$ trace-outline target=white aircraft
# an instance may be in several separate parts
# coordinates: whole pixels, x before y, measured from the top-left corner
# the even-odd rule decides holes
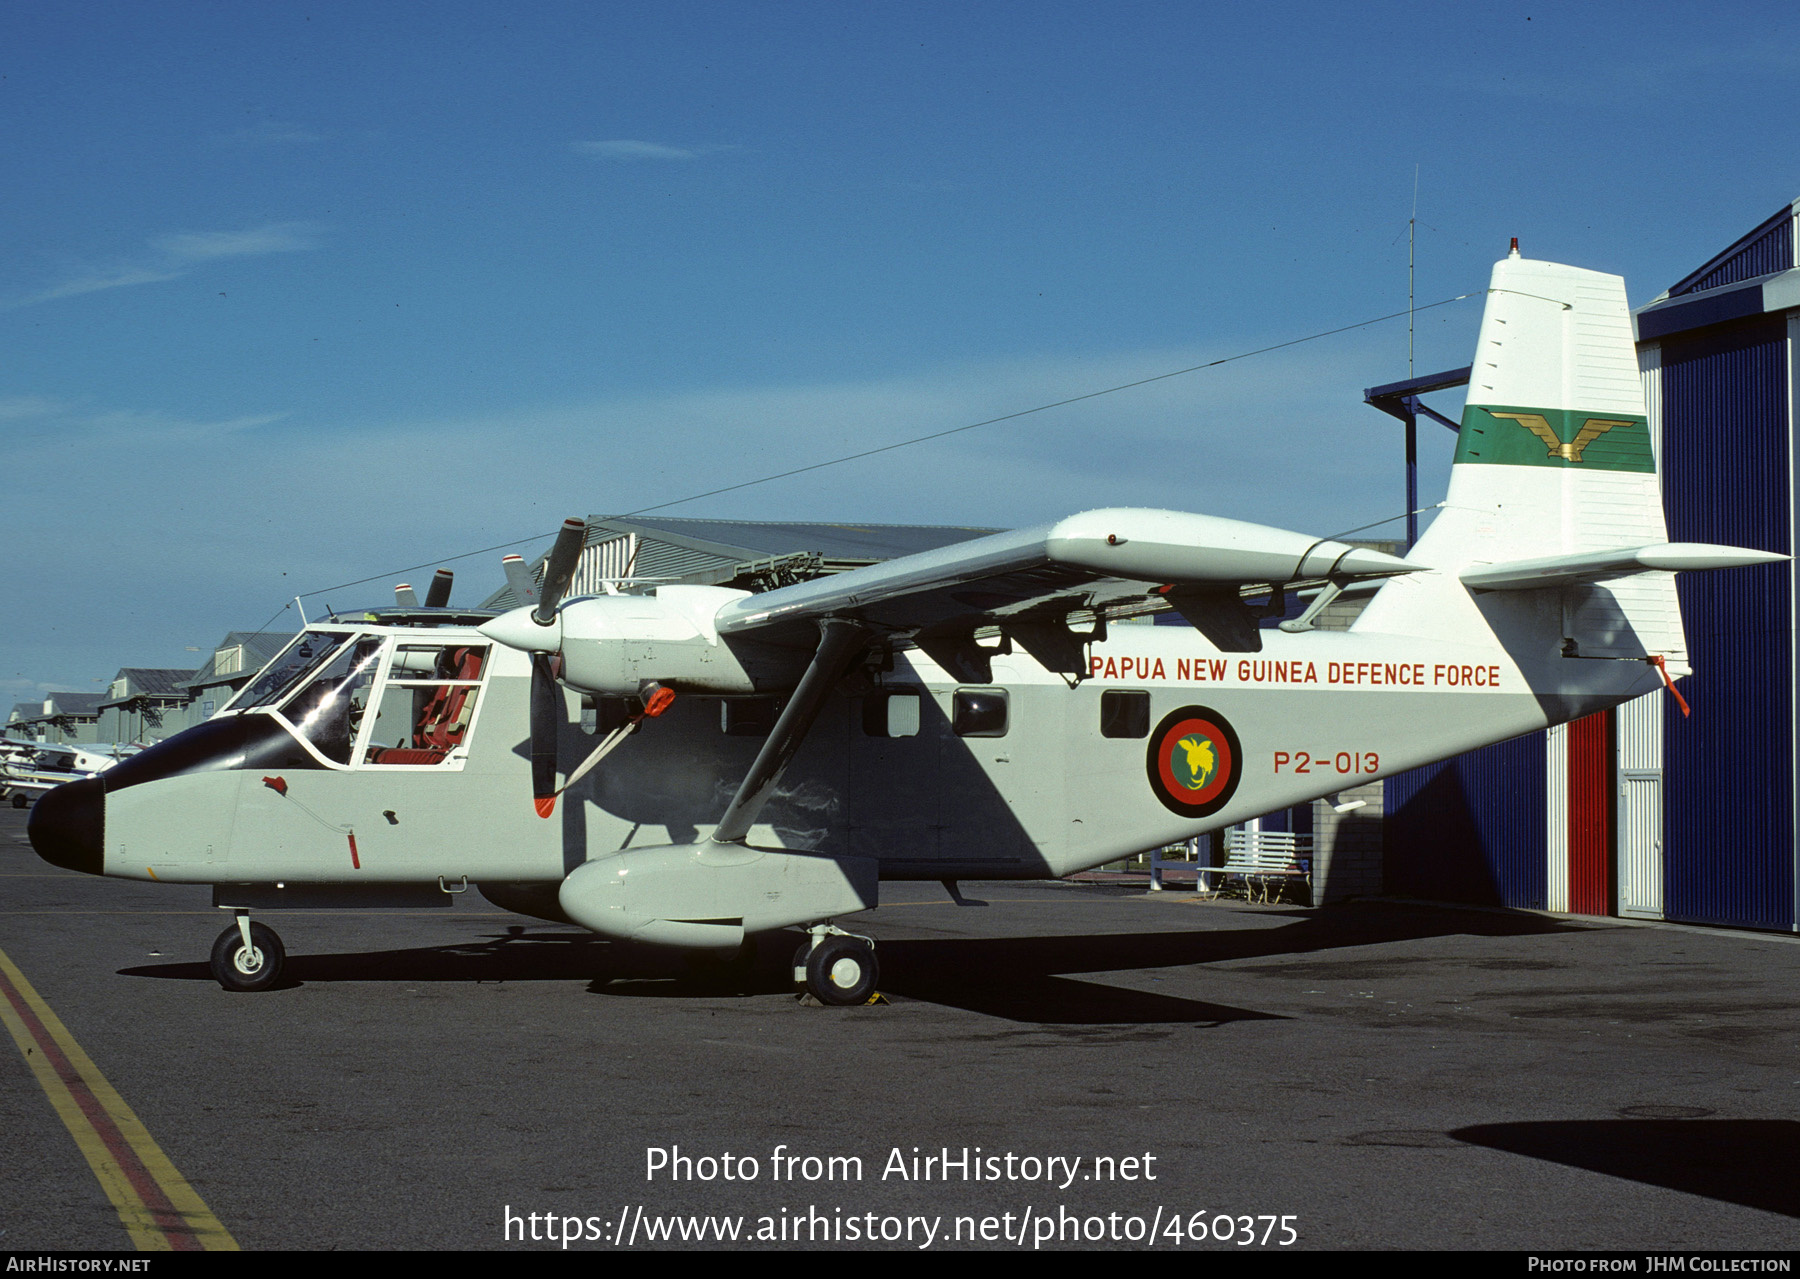
[[[15,808],[24,808],[33,798],[70,781],[90,778],[112,766],[119,757],[110,746],[97,744],[79,745],[40,742],[0,737],[0,797],[8,797]]]
[[[215,885],[215,903],[238,914],[213,947],[213,972],[227,989],[262,989],[278,979],[284,950],[250,908],[444,901],[473,883],[495,904],[620,939],[724,952],[764,929],[806,928],[795,976],[823,1003],[866,1002],[878,975],[872,944],[831,921],[878,905],[882,881],[1055,878],[1622,703],[1689,672],[1673,573],[1766,563],[1785,556],[1668,540],[1622,280],[1516,255],[1495,267],[1445,507],[1406,559],[1257,524],[1163,510],[1103,509],[756,594],[686,584],[563,600],[585,532],[570,520],[551,552],[540,597],[516,556],[506,568],[526,606],[489,620],[425,608],[308,628],[217,717],[39,801],[29,827],[34,847],[56,865],[109,876]],[[1242,595],[1252,585],[1279,593],[1304,579],[1377,592],[1349,632],[1259,628]],[[1108,626],[1117,614],[1167,606],[1190,626]]]

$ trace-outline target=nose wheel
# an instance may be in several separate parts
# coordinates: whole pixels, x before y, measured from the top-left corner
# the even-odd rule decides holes
[[[794,981],[821,1004],[833,1006],[854,1006],[867,1004],[876,993],[879,969],[873,945],[868,939],[845,933],[821,929],[795,953]]]
[[[285,961],[285,950],[276,932],[266,925],[249,922],[246,916],[239,916],[237,922],[223,931],[216,940],[211,952],[210,967],[212,974],[224,989],[232,991],[258,991],[267,989],[278,980]]]

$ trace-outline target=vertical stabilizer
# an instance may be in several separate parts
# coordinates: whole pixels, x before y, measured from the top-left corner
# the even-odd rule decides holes
[[[1623,279],[1566,265],[1519,258],[1516,254],[1495,265],[1485,306],[1445,506],[1409,557],[1451,577],[1473,566],[1662,544],[1667,541],[1656,462]],[[1565,636],[1582,656],[1638,657],[1658,653],[1677,666],[1685,665],[1685,650],[1672,573],[1648,572],[1627,577],[1557,586]],[[1401,614],[1425,602],[1418,592],[1384,592],[1365,616],[1368,629],[1411,629]]]

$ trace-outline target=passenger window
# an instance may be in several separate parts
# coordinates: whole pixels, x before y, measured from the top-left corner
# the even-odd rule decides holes
[[[893,738],[917,736],[921,726],[920,695],[916,690],[878,691],[865,697],[863,705],[863,725],[865,734],[872,737]]]
[[[1143,738],[1148,735],[1150,720],[1150,694],[1145,691],[1105,691],[1101,698],[1101,733],[1104,738]]]
[[[1008,698],[1004,689],[963,689],[954,693],[952,722],[954,732],[961,737],[1004,737],[1008,730]]]
[[[430,646],[404,645],[395,652],[363,760],[371,764],[428,766],[444,762],[464,741],[475,710],[487,648],[480,646]]]

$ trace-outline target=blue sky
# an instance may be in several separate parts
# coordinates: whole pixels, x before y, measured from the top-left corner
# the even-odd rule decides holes
[[[0,703],[101,685],[119,666],[193,666],[229,630],[259,627],[292,595],[554,529],[565,514],[625,511],[1404,309],[1408,223],[1417,164],[1419,302],[1478,290],[1513,234],[1529,254],[1621,273],[1642,303],[1800,192],[1800,20],[1779,6],[1490,5],[1471,12],[1429,5],[791,3],[14,5],[0,22],[7,200],[0,202],[0,439],[7,528]],[[1177,507],[1329,534],[1401,511],[1399,428],[1360,403],[1361,388],[1407,375],[1407,326],[1400,320],[814,474],[668,509],[689,516],[1020,525],[1110,503]],[[1466,300],[1419,316],[1418,372],[1466,364],[1480,303]],[[473,603],[500,582],[496,555],[458,561],[458,602]],[[1441,492],[1449,434],[1428,446],[1424,498]],[[392,596],[380,582],[327,597],[339,607]]]

